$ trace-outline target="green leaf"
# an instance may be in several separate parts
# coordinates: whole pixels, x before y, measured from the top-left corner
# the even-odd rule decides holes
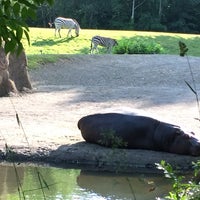
[[[27,39],[29,46],[30,44],[30,39],[29,34],[27,30],[24,30],[24,33]]]
[[[17,2],[16,2],[13,7],[13,11],[15,16],[19,16],[20,10],[20,4]]]
[[[6,54],[7,53],[15,49],[16,45],[16,42],[13,40],[9,41],[6,41],[5,44],[5,48],[4,46],[5,49]]]
[[[21,40],[23,35],[23,31],[22,27],[18,26],[16,32],[16,37],[19,42]]]
[[[21,11],[21,15],[23,19],[24,17],[24,19],[28,17],[28,9],[25,7],[23,7]]]
[[[28,8],[27,12],[28,10],[28,16],[32,18],[32,19],[36,19],[36,13],[33,9],[29,8]]]
[[[28,7],[33,9],[37,9],[37,6],[31,3],[29,2],[31,1],[23,0],[18,0],[18,2],[22,4],[27,6]]]
[[[47,0],[47,2],[51,5],[53,5],[54,1],[55,0]]]

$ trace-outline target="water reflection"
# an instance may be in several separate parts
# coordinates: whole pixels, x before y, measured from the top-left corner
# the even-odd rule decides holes
[[[152,174],[119,174],[83,171],[75,169],[67,169],[48,167],[41,167],[17,165],[16,169],[11,165],[2,165],[0,168],[0,199],[5,200],[21,199],[18,192],[20,183],[22,186],[22,191],[24,195],[23,199],[39,200],[45,199],[44,197],[49,200],[68,200],[72,199],[95,200],[95,199],[102,200],[130,199],[145,200],[155,199],[155,197],[161,197],[167,194],[169,190],[169,185],[163,176]],[[16,170],[17,172],[18,180],[16,179]],[[41,186],[43,187],[43,191],[41,190]]]
[[[1,166],[0,169],[0,199],[6,199],[6,195],[9,194],[15,193],[18,187],[17,180],[16,176],[17,177],[18,176],[21,183],[23,183],[24,175],[24,169],[20,167],[17,167],[17,174],[16,172],[12,166]]]
[[[81,171],[81,172],[77,179],[77,182],[80,187],[85,188],[89,192],[97,194],[102,196],[108,199],[130,199],[145,200],[154,199],[159,196],[164,196],[168,193],[169,189],[169,182],[167,183],[166,179],[159,175],[153,174],[133,174],[129,175],[125,174],[120,174],[98,173],[98,174],[93,172]]]

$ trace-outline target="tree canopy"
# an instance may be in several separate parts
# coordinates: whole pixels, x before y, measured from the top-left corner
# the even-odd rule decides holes
[[[37,10],[38,20],[34,21],[29,20],[28,24],[31,26],[47,27],[49,21],[53,21],[58,16],[69,17],[77,19],[82,28],[113,29],[156,31],[181,32],[186,33],[199,33],[200,29],[200,0],[123,0],[125,1],[117,0],[56,0],[52,7],[51,7],[46,4],[41,5]]]
[[[36,18],[36,14],[37,10],[38,7],[45,3],[52,5],[53,1],[54,0],[3,0],[1,1],[0,2],[0,19],[1,23],[0,34],[0,41],[1,47],[3,40],[5,43],[4,48],[6,52],[7,53],[11,51],[16,50],[16,48],[19,53],[23,48],[23,44],[22,46],[21,40],[24,34],[26,36],[28,43],[29,41],[29,36],[28,31],[29,31],[27,23],[26,24],[27,19],[31,18],[32,19]]]
[[[127,0],[123,1],[119,0],[42,0],[2,0],[0,3],[1,8],[0,13],[1,26],[0,33],[0,45],[4,40],[5,44],[5,51],[7,53],[13,50],[21,51],[23,47],[21,41],[22,37],[25,35],[29,43],[28,26],[47,27],[49,21],[53,21],[55,17],[59,16],[75,18],[80,24],[82,28],[109,29],[135,30],[154,31],[182,32],[185,33],[200,33],[200,0]]]

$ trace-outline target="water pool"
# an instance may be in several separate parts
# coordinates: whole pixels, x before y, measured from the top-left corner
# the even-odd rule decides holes
[[[93,200],[118,200],[116,199],[125,200],[149,200],[154,199],[157,197],[164,197],[170,189],[170,182],[162,174],[136,173],[127,174],[117,173],[99,172],[77,169],[68,169],[52,167],[36,166],[30,166],[19,164],[20,165],[0,165],[0,200],[15,200],[19,199],[38,200],[42,199],[53,200]]]

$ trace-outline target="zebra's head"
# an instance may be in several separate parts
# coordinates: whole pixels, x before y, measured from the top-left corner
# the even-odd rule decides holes
[[[76,25],[75,25],[75,29],[76,37],[80,36],[79,35],[79,33],[80,27]]]
[[[73,18],[74,24],[75,22],[74,27],[76,35],[77,38],[79,36],[80,26],[78,22],[74,19]]]
[[[117,46],[118,44],[117,40],[114,39],[114,45],[112,46]]]

